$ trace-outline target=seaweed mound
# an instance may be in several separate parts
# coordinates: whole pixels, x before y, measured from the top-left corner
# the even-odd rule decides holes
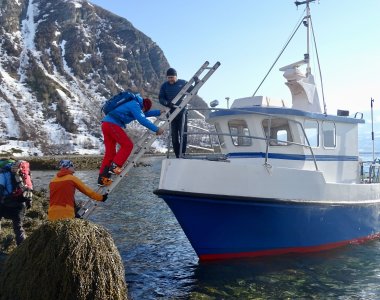
[[[84,220],[75,219],[44,223],[18,247],[13,252],[6,261],[0,280],[0,299],[16,300],[21,299],[52,299],[56,300],[63,299],[113,299],[127,299],[127,291],[124,267],[119,253],[110,234],[103,227]]]

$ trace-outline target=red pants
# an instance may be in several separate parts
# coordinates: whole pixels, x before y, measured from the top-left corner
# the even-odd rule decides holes
[[[113,123],[107,122],[102,122],[102,130],[104,139],[105,151],[104,157],[101,165],[99,173],[102,174],[105,167],[110,165],[113,162],[119,166],[122,166],[128,158],[133,148],[133,143],[126,133],[121,127]],[[116,145],[119,144],[120,146],[119,150],[116,153]]]

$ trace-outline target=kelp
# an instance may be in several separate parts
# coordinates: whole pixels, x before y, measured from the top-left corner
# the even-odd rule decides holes
[[[114,300],[121,299],[127,299],[127,290],[124,267],[119,253],[110,234],[102,227],[88,221],[77,219],[51,222],[47,221],[36,230],[8,257],[0,278],[0,299],[9,300],[72,299],[97,299],[101,300],[110,299]]]

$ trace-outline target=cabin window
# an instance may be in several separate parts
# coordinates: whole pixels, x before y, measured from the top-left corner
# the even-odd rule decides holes
[[[245,121],[243,120],[230,120],[228,123],[229,129],[233,144],[236,146],[250,146],[252,145],[252,141],[250,137],[250,133],[247,125]]]
[[[270,138],[269,145],[272,146],[284,146],[289,145],[291,144],[287,142],[293,142],[293,140],[290,128],[289,122],[287,119],[281,118],[274,118],[270,119],[264,119],[262,123],[264,134],[266,138]]]
[[[319,125],[317,121],[313,120],[305,120],[304,125],[304,129],[308,140],[311,147],[319,147]],[[307,142],[305,138],[304,144],[307,145]]]
[[[335,148],[336,146],[336,130],[335,123],[333,122],[327,122],[327,121],[322,123],[323,137],[323,146],[326,148]]]

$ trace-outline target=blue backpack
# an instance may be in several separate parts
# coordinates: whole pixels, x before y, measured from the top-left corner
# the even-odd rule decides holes
[[[106,115],[117,107],[136,98],[136,95],[129,91],[123,91],[116,95],[115,95],[104,103],[101,109],[102,112]]]

